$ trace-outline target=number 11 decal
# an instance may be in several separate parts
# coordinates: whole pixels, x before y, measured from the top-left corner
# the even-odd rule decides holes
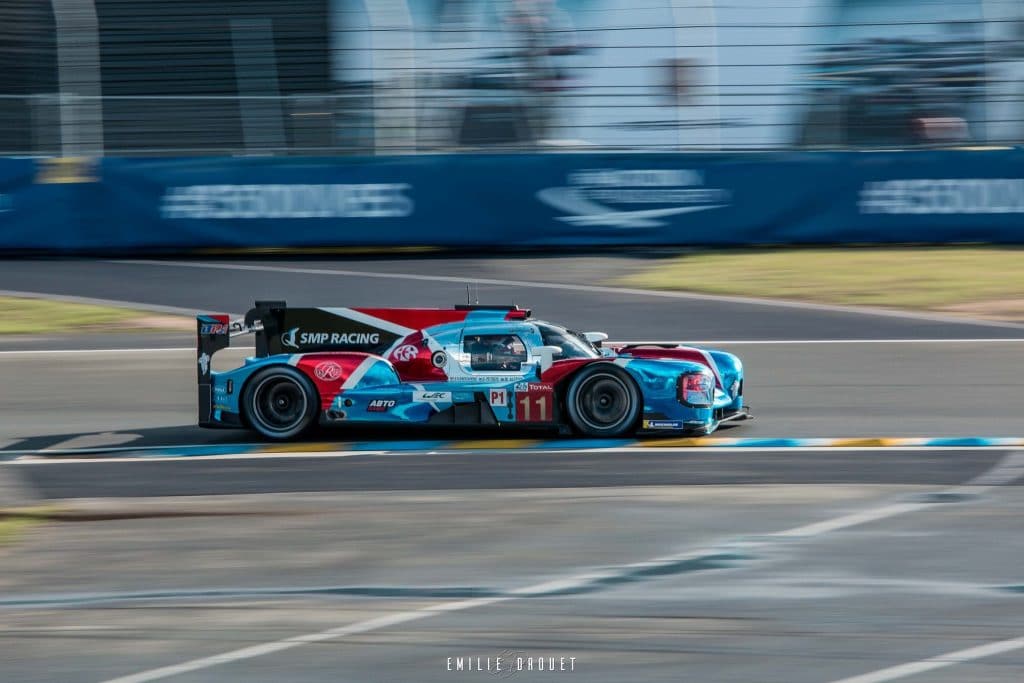
[[[518,412],[518,422],[530,423],[549,422],[553,421],[553,392],[551,387],[547,385],[532,385],[527,392],[517,393],[516,401]]]

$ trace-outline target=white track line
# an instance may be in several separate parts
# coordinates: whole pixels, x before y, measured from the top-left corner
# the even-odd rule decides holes
[[[441,603],[416,610],[391,614],[315,633],[296,636],[281,640],[244,648],[216,655],[109,680],[104,683],[142,683],[205,669],[222,664],[261,656],[294,648],[299,646],[373,631],[441,614],[475,608],[511,599],[506,597],[480,598],[447,603]]]
[[[835,518],[798,527],[774,534],[773,537],[788,538],[803,538],[812,537],[916,511],[931,507],[935,503],[899,503],[857,512]]]
[[[714,346],[773,345],[847,345],[870,344],[983,344],[1024,343],[1024,337],[1009,337],[1007,338],[966,338],[944,339],[845,339],[791,340],[703,340],[678,342],[689,345]],[[88,354],[132,353],[149,352],[172,353],[196,352],[195,347],[167,347],[163,348],[117,348],[95,349],[46,349],[34,350],[28,349],[0,350],[0,355],[67,354],[83,353]],[[254,347],[230,346],[232,350],[254,351]],[[617,344],[635,344],[644,342],[613,342]]]
[[[195,347],[168,347],[164,348],[123,348],[89,349],[17,350],[0,350],[0,356],[9,355],[36,355],[59,354],[111,354],[134,353],[190,353],[195,354],[197,351]],[[234,347],[228,347],[237,351],[255,351],[255,347]]]
[[[586,586],[607,576],[644,568],[675,563],[688,558],[700,556],[714,550],[688,551],[635,563],[613,570],[590,570],[561,578],[557,578],[511,591],[514,595],[445,602],[375,618],[318,632],[296,636],[158,668],[104,681],[103,683],[146,683],[227,663],[249,659],[294,648],[305,644],[321,642],[351,635],[361,634],[442,614],[451,613],[504,602],[515,599]],[[794,528],[767,536],[786,539],[813,537],[928,507],[941,506],[941,503],[919,504],[888,505]],[[973,657],[989,655],[1023,646],[1007,646],[1017,641],[1005,641],[1001,643],[952,654],[961,656],[988,648],[985,653]],[[991,473],[1010,469],[1017,471],[1018,453],[1013,453],[984,474],[971,481],[976,481]],[[836,683],[878,683],[892,678],[847,679]],[[998,650],[999,645],[1006,649]]]
[[[590,292],[688,300],[699,300],[760,306],[873,316],[901,318],[937,322],[1016,329],[1024,329],[1024,324],[994,321],[988,321],[944,315],[900,311],[868,307],[844,306],[748,297],[730,296],[590,285],[468,277],[429,275],[405,273],[361,271],[323,268],[307,268],[229,263],[208,263],[181,261],[141,260],[110,260],[109,263],[120,264],[264,272],[274,272],[349,277],[357,277],[457,283],[461,284],[472,283],[498,286]]]
[[[895,666],[835,681],[831,683],[882,683],[983,658],[989,657],[1010,652],[1024,648],[1024,637],[1020,637],[986,644],[949,653],[918,661]]]
[[[298,459],[344,458],[358,456],[377,456],[393,454],[391,452],[380,450],[360,450],[358,451],[333,451],[329,452],[319,451],[276,453],[226,453],[222,454],[185,456],[176,455],[166,456],[162,455],[114,457],[99,457],[51,456],[44,451],[39,452],[38,455],[23,455],[14,460],[0,462],[0,469],[5,465],[31,466],[36,465],[45,466],[75,463],[146,463],[171,461],[212,460],[226,460],[230,461],[245,460]],[[145,448],[124,448],[125,451],[145,451]],[[104,453],[114,449],[103,449]]]
[[[969,487],[973,490],[984,490],[999,486],[1007,485],[1024,477],[1024,451],[1017,451],[1010,454],[991,469],[979,475],[962,486]]]
[[[129,463],[171,461],[221,460],[325,459],[363,456],[416,457],[455,455],[465,456],[503,454],[534,455],[598,455],[610,453],[645,454],[737,453],[757,454],[791,452],[845,453],[898,452],[924,451],[933,452],[951,452],[995,450],[1006,451],[1009,447],[1005,445],[977,446],[831,446],[778,446],[772,447],[744,446],[628,447],[522,449],[497,447],[490,449],[483,447],[470,450],[461,448],[412,450],[375,450],[230,453],[207,455],[171,455],[88,457],[87,452],[63,455],[58,451],[50,452],[46,450],[27,452],[16,451],[0,452],[0,456],[17,455],[16,459],[0,461],[0,467],[7,465],[30,466],[56,466],[61,464],[104,463]],[[176,448],[172,446],[159,446],[117,447],[97,449],[96,453],[129,452],[142,452]],[[977,487],[971,487],[966,493],[977,491]]]
[[[38,292],[30,292],[15,290],[0,290],[0,296],[31,299],[44,299],[70,303],[104,306],[115,308],[124,308],[178,316],[194,317],[196,313],[194,309],[128,301]]]
[[[861,511],[777,533],[775,537],[797,538],[815,536],[932,507],[937,504],[932,502],[911,502],[892,504],[878,508]],[[961,494],[968,493],[976,495],[999,486],[1010,484],[1024,476],[1024,452],[1016,451],[1010,453],[991,468],[966,483],[946,490],[945,494]]]

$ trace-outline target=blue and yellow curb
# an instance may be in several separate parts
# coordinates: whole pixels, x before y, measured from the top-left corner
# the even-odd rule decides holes
[[[278,455],[353,452],[401,453],[406,452],[533,451],[583,451],[629,449],[679,449],[683,448],[773,449],[800,448],[804,449],[941,448],[1024,448],[1024,437],[991,437],[964,436],[960,437],[853,437],[831,438],[738,438],[705,437],[701,438],[597,439],[574,439],[484,438],[457,440],[401,440],[346,442],[304,442],[281,444],[257,443],[202,445],[122,446],[72,449],[0,450],[0,462],[26,457],[92,457],[117,455],[149,457],[196,457],[226,455]]]

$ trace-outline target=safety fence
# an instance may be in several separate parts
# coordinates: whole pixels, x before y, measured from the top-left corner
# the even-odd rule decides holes
[[[617,245],[727,245],[978,242],[1024,244],[1024,150],[1015,148],[967,151],[650,154],[581,153],[280,158],[203,157],[158,159],[90,158],[0,159],[0,249],[5,251],[104,252],[186,251],[208,249],[430,246],[461,248],[591,247]]]

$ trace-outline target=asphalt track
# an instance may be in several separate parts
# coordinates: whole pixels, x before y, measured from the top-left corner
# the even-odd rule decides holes
[[[920,436],[1021,436],[1020,416],[1024,414],[1024,378],[1018,369],[1024,342],[1024,327],[884,315],[716,299],[663,297],[641,292],[591,291],[586,288],[650,264],[650,259],[592,256],[564,258],[302,260],[153,262],[20,260],[0,263],[0,289],[133,302],[160,307],[241,313],[257,298],[283,298],[297,305],[339,304],[437,306],[464,300],[465,281],[519,283],[473,287],[481,301],[514,301],[533,308],[538,315],[582,329],[602,330],[619,339],[677,339],[714,342],[743,356],[748,371],[748,399],[760,419],[730,431],[730,435],[787,437]],[[71,338],[36,336],[0,341],[0,360],[6,384],[20,389],[0,394],[0,448],[54,447],[89,433],[129,432],[137,445],[239,442],[251,439],[247,434],[194,429],[191,347],[194,342],[188,333],[152,335],[99,334]],[[55,354],[27,352],[71,348],[114,349],[159,348],[131,353]],[[217,355],[221,363],[237,361],[230,351]]]
[[[485,447],[464,453],[429,453],[416,451],[394,454],[349,453],[343,457],[275,457],[270,455],[241,459],[181,458],[151,461],[112,457],[103,462],[23,463],[18,466],[34,489],[46,498],[177,496],[278,493],[285,492],[581,488],[627,486],[879,484],[949,486],[965,482],[993,466],[1007,454],[999,450],[793,450],[756,452],[685,449],[639,452],[610,449],[587,452],[525,452],[487,451]]]
[[[725,449],[639,448],[503,450],[485,434],[442,434],[439,438],[480,439],[461,453],[426,448],[395,453],[346,452],[341,434],[337,453],[148,459],[128,450],[93,460],[27,457],[0,465],[0,489],[58,505],[69,521],[45,525],[11,548],[0,548],[0,681],[87,683],[202,682],[534,680],[878,683],[895,680],[1018,682],[1024,669],[1024,551],[1019,532],[1024,456],[1008,449]],[[661,296],[586,287],[647,264],[640,258],[591,256],[567,258],[293,260],[162,263],[22,260],[0,263],[0,289],[239,313],[257,298],[283,298],[295,305],[439,305],[464,301],[462,278],[478,280],[481,301],[516,301],[546,318],[625,339],[722,340],[745,359],[757,420],[722,433],[765,437],[1024,436],[1023,328],[732,300]],[[193,429],[192,344],[188,335],[94,335],[0,341],[0,449],[220,443],[230,454],[247,434]],[[576,657],[574,672],[448,670],[448,658],[527,660]],[[423,438],[389,433],[360,434],[361,440]],[[75,349],[136,348],[131,352],[49,353]]]

